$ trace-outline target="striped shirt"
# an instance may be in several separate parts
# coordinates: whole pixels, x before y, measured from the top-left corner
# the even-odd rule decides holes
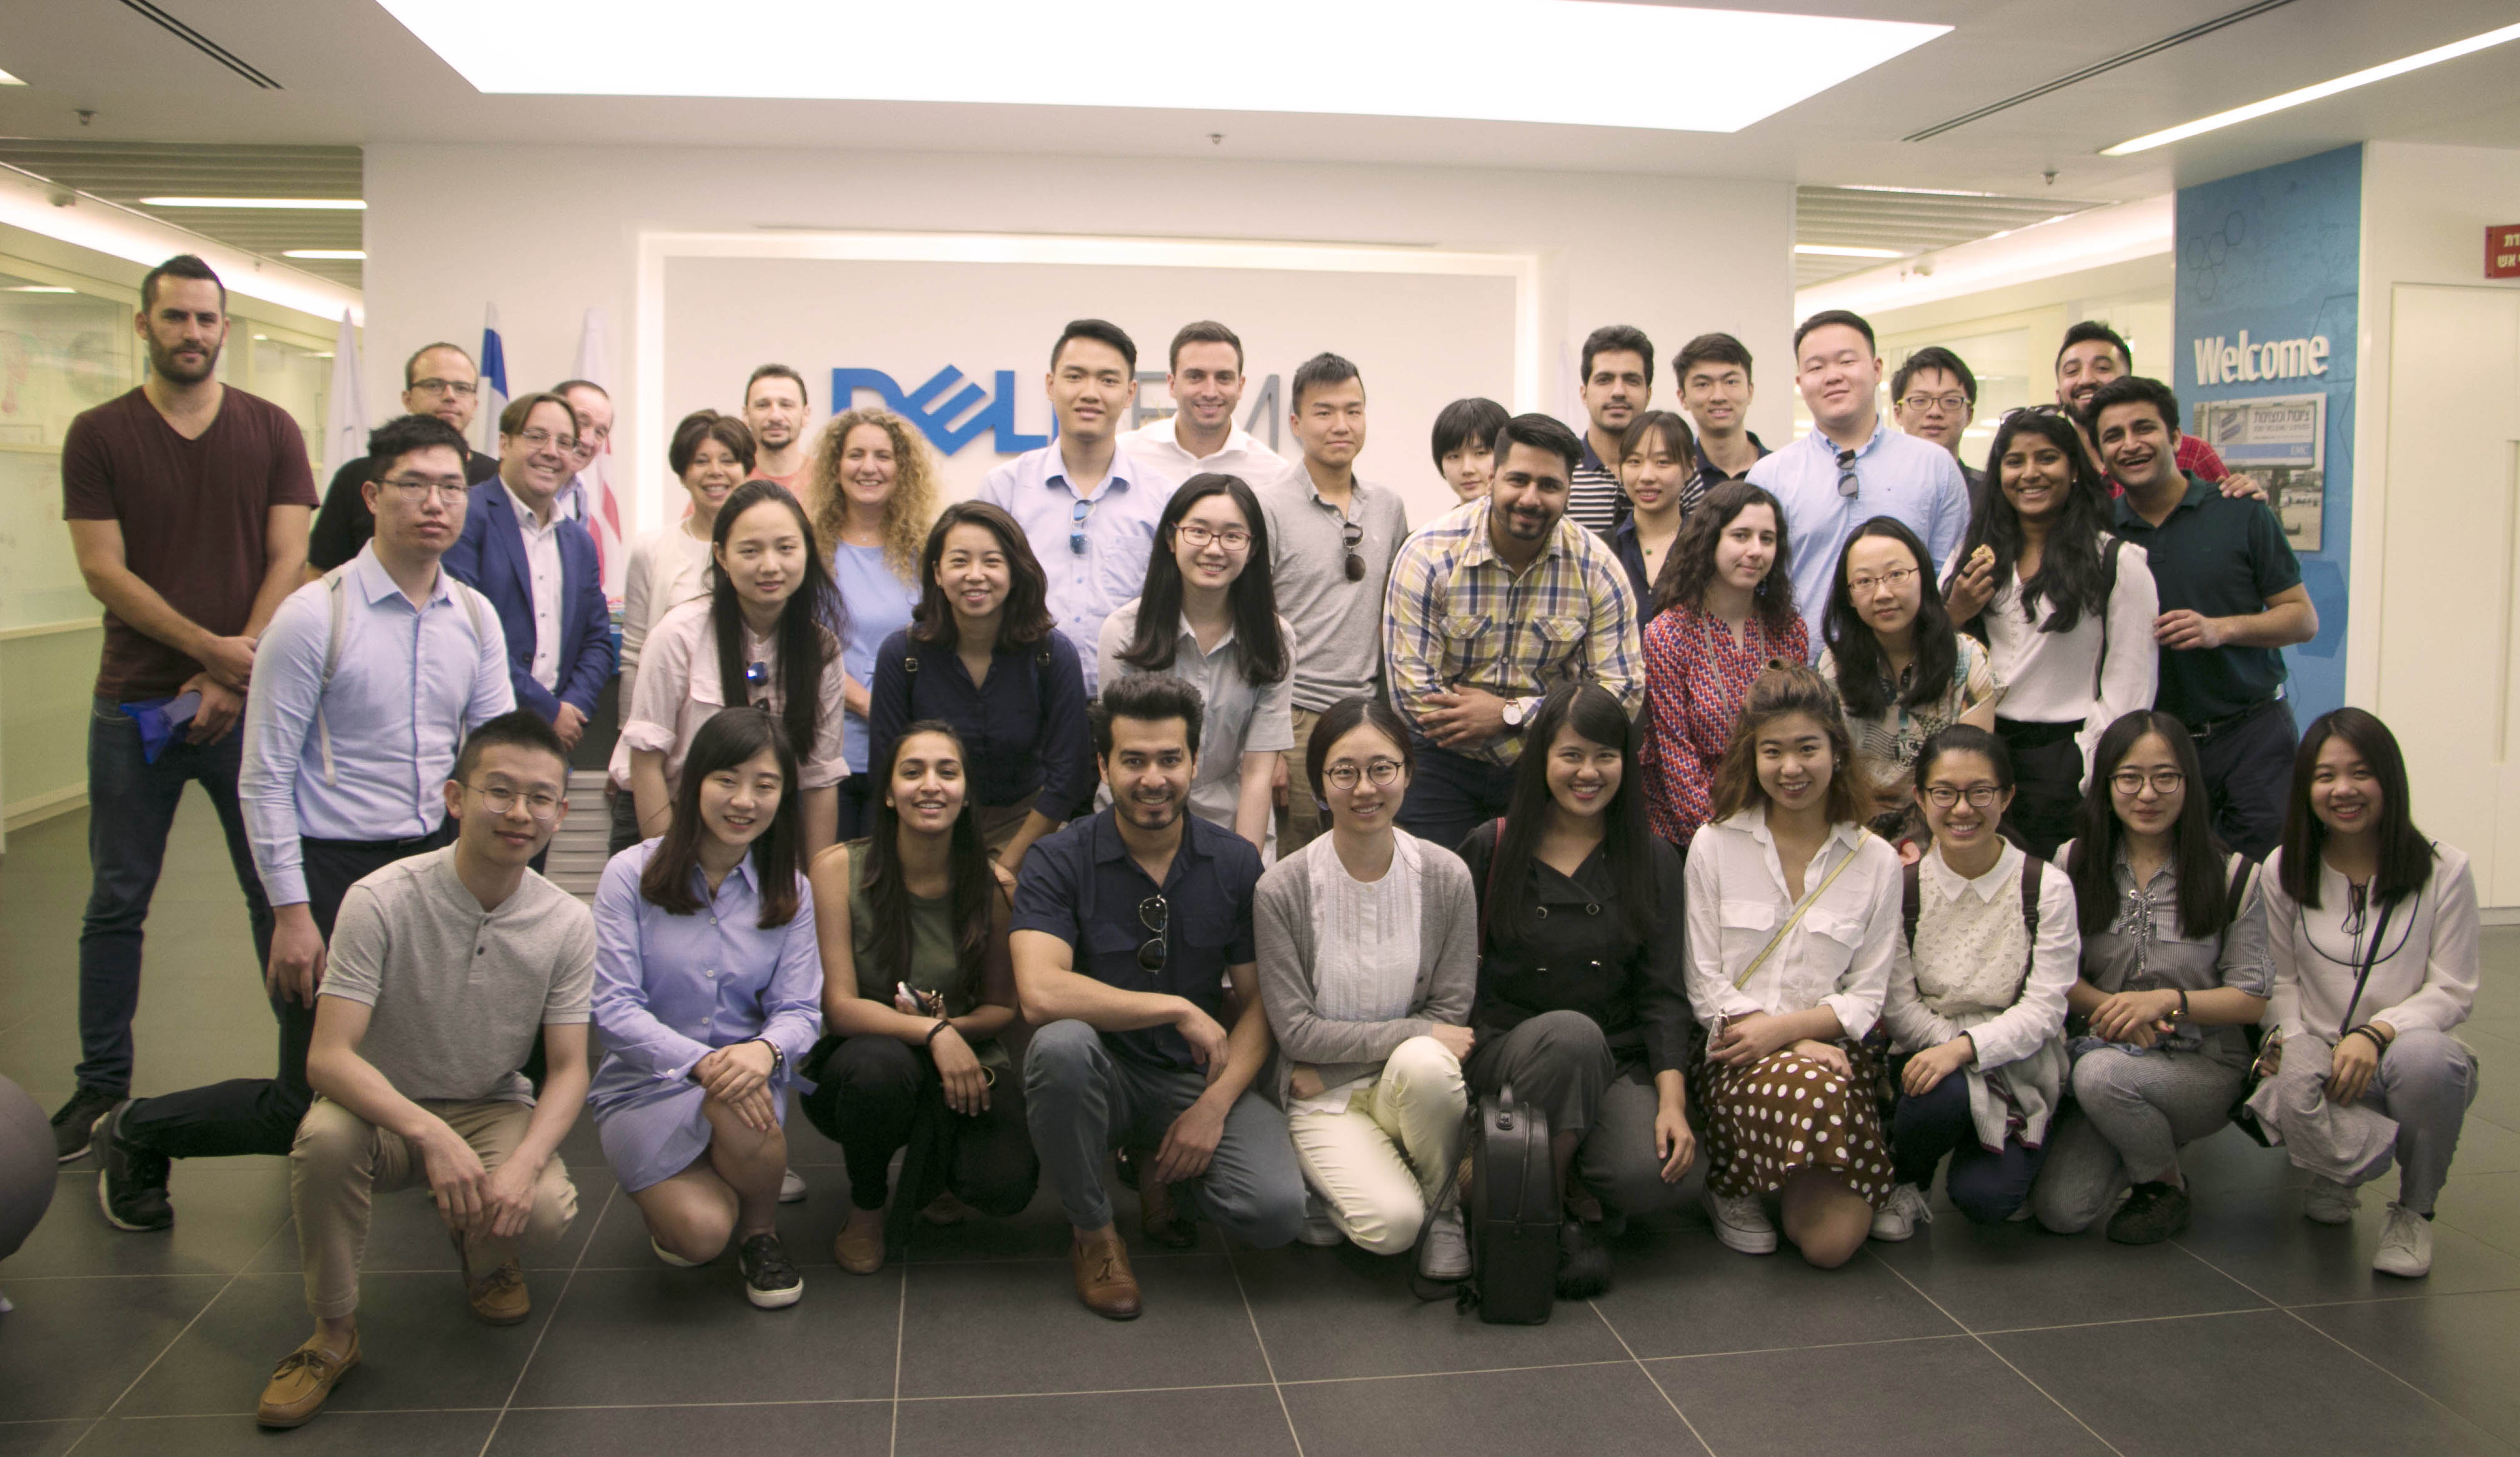
[[[1606,538],[1619,522],[1625,519],[1632,509],[1613,466],[1599,459],[1588,435],[1584,440],[1582,457],[1570,476],[1566,519]]]
[[[1411,535],[1400,547],[1391,569],[1384,618],[1386,674],[1395,708],[1414,725],[1426,696],[1462,683],[1513,699],[1538,695],[1560,681],[1590,678],[1615,694],[1632,715],[1642,703],[1643,683],[1636,603],[1624,569],[1604,540],[1564,518],[1546,548],[1517,577],[1496,554],[1490,532],[1491,503],[1484,498],[1458,508]],[[1472,753],[1497,763],[1512,762],[1520,738],[1508,733]]]

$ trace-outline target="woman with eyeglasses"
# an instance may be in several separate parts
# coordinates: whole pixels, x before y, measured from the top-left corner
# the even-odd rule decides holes
[[[2047,858],[2075,829],[2096,745],[2104,729],[2126,713],[2151,707],[2156,691],[2157,650],[2151,631],[2160,604],[2145,551],[2105,530],[2111,497],[2069,417],[2051,410],[2015,410],[2002,419],[1987,467],[1997,486],[1972,524],[1946,587],[1952,618],[1985,641],[2003,696],[1996,730],[2005,742],[2020,780],[2013,823],[2032,852]]]
[[[1291,711],[1293,630],[1276,611],[1267,524],[1251,487],[1235,476],[1202,472],[1178,487],[1158,519],[1142,595],[1116,608],[1100,628],[1097,681],[1107,686],[1126,672],[1173,673],[1198,690],[1205,707],[1198,771],[1191,788],[1190,808],[1200,817],[1264,847],[1273,812],[1273,782],[1295,740]]]
[[[637,669],[649,635],[671,608],[709,596],[715,523],[726,501],[749,475],[757,454],[753,438],[742,420],[703,409],[688,416],[676,427],[667,457],[690,501],[683,518],[644,534],[632,547],[625,571],[618,702],[625,716],[636,704]],[[608,770],[608,796],[613,801],[609,852],[616,853],[641,840],[631,777],[630,750],[626,740],[616,740]]]
[[[1922,828],[1913,797],[1915,757],[1927,740],[1956,723],[1994,730],[1999,690],[1985,647],[1954,627],[1923,544],[1909,526],[1893,518],[1877,517],[1859,526],[1842,554],[1822,621],[1819,672],[1836,688],[1869,799],[1870,828],[1893,842],[1915,837]]]
[[[2224,1127],[2252,1058],[2244,1029],[2263,1016],[2272,984],[2263,874],[2213,837],[2193,740],[2174,716],[2145,709],[2120,717],[2100,735],[2079,833],[2057,857],[2073,884],[2082,937],[2081,975],[2068,992],[2071,1105],[2054,1131],[2031,1200],[2038,1220],[2054,1233],[2077,1234],[2105,1212],[2121,1188],[2133,1191],[2107,1224],[2108,1239],[2125,1244],[2156,1244],[2184,1228],[2191,1209],[2178,1150]]]
[[[819,503],[814,519],[818,540],[832,551],[834,580],[848,619],[842,647],[843,751],[849,770],[839,793],[839,835],[855,840],[863,831],[872,787],[879,787],[880,772],[871,766],[869,713],[874,669],[880,645],[892,633],[908,627],[920,597],[918,561],[937,509],[934,459],[905,420],[888,410],[851,409],[832,419],[821,433],[807,465],[807,497]]]
[[[1682,929],[1683,877],[1680,853],[1646,829],[1635,723],[1612,693],[1588,681],[1552,689],[1529,723],[1507,816],[1475,829],[1461,847],[1478,896],[1481,955],[1466,1078],[1473,1099],[1510,1087],[1516,1103],[1548,1116],[1555,1178],[1568,1211],[1561,1225],[1558,1295],[1582,1299],[1608,1288],[1605,1220],[1672,1208],[1696,1151],[1683,1079],[1689,1044]]]
[[[1891,1074],[1900,1094],[1890,1127],[1895,1187],[1871,1220],[1871,1238],[1900,1242],[1932,1217],[1926,1198],[1937,1164],[1950,1156],[1946,1186],[1953,1203],[1972,1224],[2002,1223],[2023,1208],[2040,1166],[2068,1066],[2063,1036],[2067,991],[2077,978],[2081,943],[2072,887],[2064,875],[2006,842],[1998,831],[2013,793],[2012,770],[2001,740],[1982,727],[1960,723],[1933,735],[1914,758],[1912,794],[1933,838],[1926,854],[1904,870],[1904,934],[1897,946],[1882,1018],[1892,1039]]]
[[[801,746],[798,777],[793,786],[807,853],[818,852],[836,837],[838,780],[842,777],[839,606],[828,567],[803,509],[785,488],[766,480],[750,480],[734,489],[719,512],[712,533],[713,585],[709,597],[673,608],[656,625],[643,653],[643,671],[621,731],[643,839],[655,839],[669,830],[690,746],[699,727],[725,707],[757,705],[779,715],[791,745]]]
[[[890,634],[879,647],[869,696],[870,762],[891,762],[894,744],[911,722],[931,719],[950,724],[967,750],[974,817],[983,844],[1012,875],[1033,843],[1089,804],[1098,782],[1087,722],[1087,699],[1079,650],[1054,623],[1047,607],[1047,579],[1020,526],[1003,509],[977,500],[948,505],[930,528],[921,561],[922,597],[908,628]]]
[[[1015,995],[1009,950],[1009,896],[987,859],[971,811],[966,749],[950,727],[930,719],[906,726],[881,773],[870,837],[824,851],[810,867],[824,972],[823,1010],[828,1034],[805,1062],[816,1088],[801,1105],[816,1127],[843,1148],[853,1206],[833,1244],[837,1264],[851,1273],[872,1274],[885,1262],[889,1161],[907,1145],[916,1145],[899,1196],[937,1224],[959,1221],[965,1206],[994,1216],[1013,1215],[1030,1203],[1040,1172],[1025,1121],[1021,1083],[999,1037],[1015,1022]]]
[[[1686,515],[1696,505],[1695,439],[1687,421],[1675,412],[1656,410],[1640,413],[1621,437],[1619,471],[1621,486],[1633,506],[1632,514],[1616,525],[1608,538],[1635,591],[1642,620],[1649,621],[1655,611],[1652,586],[1682,531]]]
[[[778,716],[763,708],[737,705],[708,718],[689,745],[669,829],[609,860],[596,897],[597,963],[591,1016],[605,1054],[588,1096],[605,1157],[645,1221],[654,1253],[669,1266],[710,1263],[733,1242],[748,1300],[762,1309],[790,1305],[801,1297],[801,1275],[785,1253],[774,1223],[788,1156],[783,1123],[792,1070],[817,1040],[823,969],[817,951],[813,897],[799,867],[801,831],[796,760]]]
[[[2373,1268],[2392,1277],[2418,1278],[2431,1269],[2433,1210],[2477,1086],[2477,1059],[2452,1031],[2471,1015],[2479,982],[2479,916],[2470,859],[2457,848],[2428,841],[2412,822],[2404,755],[2387,725],[2365,710],[2345,706],[2314,720],[2297,750],[2284,842],[2268,863],[2267,920],[2274,981],[2268,1020],[2280,1041],[2262,1058],[2274,1074],[2251,1105],[2299,1165],[2312,1170],[2303,1212],[2321,1224],[2348,1225],[2360,1204],[2359,1186],[2384,1172],[2393,1155],[2400,1168],[2398,1197],[2389,1203]]]
[[[1304,1241],[1328,1247],[1345,1240],[1379,1255],[1418,1250],[1418,1271],[1431,1281],[1465,1279],[1470,1263],[1455,1180],[1467,1110],[1462,1062],[1473,1045],[1467,1023],[1478,975],[1475,901],[1469,873],[1457,855],[1397,829],[1392,821],[1407,792],[1415,755],[1405,727],[1385,698],[1368,695],[1345,699],[1324,712],[1307,751],[1308,783],[1319,785],[1329,829],[1264,874],[1253,902],[1259,990],[1279,1050],[1276,1088],[1308,1188]]]
[[[1654,602],[1659,613],[1642,630],[1650,734],[1643,762],[1645,800],[1653,833],[1685,853],[1699,827],[1709,820],[1715,768],[1725,755],[1749,686],[1772,660],[1807,661],[1809,655],[1808,629],[1795,608],[1782,507],[1769,490],[1733,479],[1713,487],[1690,517],[1662,569]]]

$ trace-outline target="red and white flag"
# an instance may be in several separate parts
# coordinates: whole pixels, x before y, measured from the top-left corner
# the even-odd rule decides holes
[[[586,494],[586,524],[597,544],[605,592],[617,617],[622,606],[624,579],[628,554],[622,528],[622,517],[614,477],[620,466],[608,440],[578,477]],[[590,305],[585,314],[572,377],[593,382],[610,394],[614,391],[610,377],[608,321],[604,308]]]

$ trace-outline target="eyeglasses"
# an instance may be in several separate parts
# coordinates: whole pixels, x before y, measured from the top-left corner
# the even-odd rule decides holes
[[[2140,794],[2148,782],[2156,794],[2164,797],[2178,793],[2183,788],[2184,774],[2178,769],[2160,769],[2152,772],[2149,776],[2138,770],[2123,770],[2111,775],[2111,784],[2117,793],[2131,797]]]
[[[1919,574],[1915,569],[1895,569],[1878,575],[1860,575],[1849,579],[1848,586],[1851,594],[1857,596],[1869,594],[1879,587],[1886,586],[1895,591],[1902,589]]]
[[[442,497],[451,500],[462,500],[466,495],[469,487],[463,481],[432,480],[399,478],[381,480],[377,484],[394,489],[409,498],[425,504],[433,497]]]
[[[1947,414],[1958,414],[1968,408],[1971,402],[1966,395],[1958,393],[1941,395],[1914,393],[1907,396],[1901,401],[1902,405],[1912,413],[1922,414],[1935,409]]]
[[[1342,522],[1342,540],[1346,552],[1345,563],[1345,578],[1351,582],[1363,581],[1366,571],[1366,565],[1357,550],[1364,537],[1364,529],[1360,524],[1352,522]]]
[[[1963,790],[1945,785],[1927,787],[1924,792],[1926,798],[1938,808],[1950,809],[1963,797],[1972,808],[1984,809],[1992,806],[2001,794],[1999,787],[1987,785],[1972,786]]]
[[[2017,417],[2032,416],[2060,416],[2072,419],[2072,414],[2065,405],[2049,402],[2020,407],[2007,411],[2002,418],[2002,422],[2009,422]]]
[[[1229,551],[1239,551],[1247,549],[1251,542],[1251,533],[1246,527],[1230,526],[1217,530],[1197,523],[1182,523],[1174,527],[1177,540],[1195,549],[1201,549],[1215,541]]]
[[[1401,777],[1403,766],[1397,759],[1376,758],[1362,766],[1347,760],[1330,766],[1324,772],[1324,779],[1330,785],[1343,791],[1354,789],[1362,777],[1377,787],[1389,787]]]
[[[1072,529],[1068,541],[1072,554],[1081,556],[1087,552],[1088,544],[1084,526],[1099,498],[1077,499],[1072,505],[1071,516]]]
[[[478,386],[474,383],[451,381],[430,378],[413,381],[408,387],[409,391],[451,396],[458,398],[472,398],[476,394]]]
[[[573,451],[577,444],[577,437],[572,434],[555,434],[539,428],[522,431],[515,437],[529,448],[538,450],[550,446],[556,446],[564,451]]]
[[[1859,494],[1860,480],[1855,468],[1857,452],[1851,449],[1840,449],[1835,456],[1838,469],[1837,489],[1842,498],[1853,499]]]
[[[478,786],[467,785],[469,789],[479,796],[484,806],[494,815],[506,815],[521,801],[534,820],[545,822],[552,820],[565,801],[564,797],[543,792],[520,792],[506,786]]]
[[[1137,959],[1142,969],[1151,973],[1162,971],[1167,961],[1168,903],[1160,893],[1141,901],[1138,907],[1138,914],[1143,926],[1153,934],[1138,948]]]

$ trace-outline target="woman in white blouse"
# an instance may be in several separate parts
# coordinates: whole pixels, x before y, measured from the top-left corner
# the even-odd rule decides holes
[[[1880,1017],[1900,931],[1901,869],[1895,852],[1862,827],[1849,737],[1834,694],[1812,667],[1779,663],[1755,680],[1718,771],[1712,820],[1695,834],[1687,862],[1688,985],[1694,1014],[1709,1033],[1695,1096],[1708,1147],[1707,1203],[1720,1240],[1741,1253],[1770,1254],[1778,1242],[1763,1197],[1779,1195],[1784,1233],[1815,1267],[1836,1268],[1860,1250],[1894,1183],[1875,1095],[1877,1064],[1863,1042]]]
[[[1974,1224],[2001,1223],[2024,1208],[2036,1176],[2068,1068],[2063,1032],[2068,991],[2078,976],[2081,941],[2071,885],[2065,874],[2023,853],[1997,833],[2014,794],[2012,769],[2001,740],[1981,728],[1959,723],[1929,738],[1914,761],[1914,797],[1932,836],[1930,850],[1904,871],[1906,933],[1899,945],[1884,1011],[1901,1096],[1890,1128],[1897,1187],[1871,1222],[1874,1239],[1905,1240],[1932,1217],[1925,1197],[1937,1163],[1950,1155],[1947,1189],[1955,1206]]]
[[[2072,834],[2100,734],[2123,714],[2153,706],[2158,655],[2152,633],[2160,603],[2144,551],[2108,533],[2109,486],[2095,472],[2070,419],[2048,406],[2008,413],[1999,428],[1989,463],[1999,484],[1972,524],[1948,592],[1952,616],[1986,640],[2002,695],[1996,730],[2006,742],[2019,781],[2013,823],[2035,853],[2046,859]]]
[[[2459,849],[2427,842],[2412,823],[2404,758],[2390,729],[2367,711],[2347,706],[2314,720],[2298,748],[2284,843],[2267,865],[2269,940],[2275,978],[2267,1020],[2281,1032],[2276,1084],[2301,1088],[2293,1097],[2260,1095],[2261,1114],[2312,1176],[2304,1213],[2322,1224],[2349,1224],[2360,1200],[2357,1186],[2384,1171],[2393,1153],[2401,1169],[2398,1198],[2390,1204],[2373,1268],[2409,1279],[2430,1271],[2432,1212],[2477,1085],[2477,1059],[2451,1031],[2470,1015],[2479,979],[2479,916],[2470,862]]]

